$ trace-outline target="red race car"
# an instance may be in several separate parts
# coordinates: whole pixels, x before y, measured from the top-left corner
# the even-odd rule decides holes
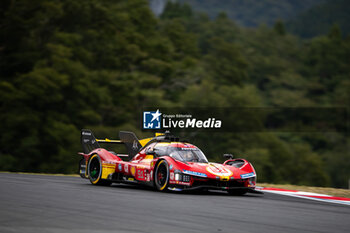
[[[93,185],[109,185],[112,183],[122,183],[143,184],[155,187],[158,191],[172,190],[179,191],[183,190],[206,189],[213,189],[226,190],[229,194],[236,195],[242,195],[248,192],[255,192],[256,177],[256,173],[251,163],[241,158],[233,159],[233,155],[227,154],[223,155],[228,159],[222,164],[209,162],[204,154],[198,147],[186,142],[182,142],[177,138],[173,137],[168,131],[164,134],[156,134],[155,137],[138,140],[134,133],[122,131],[119,134],[120,140],[100,139],[95,138],[91,130],[83,129],[81,133],[81,141],[84,153],[78,153],[83,156],[79,164],[80,176],[83,178],[88,178]],[[120,154],[101,148],[99,143],[113,143],[124,144],[129,154]]]

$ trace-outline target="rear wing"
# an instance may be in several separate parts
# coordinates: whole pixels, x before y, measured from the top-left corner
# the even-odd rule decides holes
[[[99,144],[100,143],[109,143],[124,144],[127,150],[130,159],[134,157],[141,149],[141,148],[149,143],[150,143],[155,139],[159,138],[164,138],[167,134],[157,133],[155,138],[148,138],[140,140],[139,140],[133,132],[123,131],[119,131],[119,136],[120,140],[112,140],[107,138],[103,139],[96,139],[91,130],[87,129],[82,129],[81,132],[81,143],[83,148],[83,152],[86,154],[90,153],[91,151],[96,149],[101,148]]]
[[[124,131],[120,131],[119,133],[119,137],[120,137],[122,143],[124,143],[127,149],[129,155],[131,159],[132,158],[139,152],[142,147],[142,146],[139,140],[133,132]]]
[[[123,142],[119,140],[111,140],[107,138],[105,139],[96,139],[91,130],[87,129],[82,129],[81,132],[81,143],[83,148],[83,152],[86,154],[90,153],[91,151],[100,147],[99,143],[112,143],[123,144]]]

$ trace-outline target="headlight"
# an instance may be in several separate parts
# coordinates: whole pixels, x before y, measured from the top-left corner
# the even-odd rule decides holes
[[[182,179],[182,174],[178,173],[175,173],[175,180],[177,181],[181,181]]]
[[[190,182],[191,178],[191,176],[180,173],[175,173],[175,180],[177,181]]]

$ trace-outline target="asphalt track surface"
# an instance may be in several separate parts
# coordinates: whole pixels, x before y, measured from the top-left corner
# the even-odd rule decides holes
[[[349,232],[350,226],[350,206],[314,201],[267,193],[264,195],[250,194],[240,197],[230,196],[223,192],[210,192],[202,194],[194,193],[161,193],[142,187],[116,184],[110,187],[101,187],[91,185],[88,180],[75,177],[32,175],[0,173],[0,233],[13,232],[79,232],[83,233],[98,232],[210,232],[258,233],[321,232],[327,233]]]

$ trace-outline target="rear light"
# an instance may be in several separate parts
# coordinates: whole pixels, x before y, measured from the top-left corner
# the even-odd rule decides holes
[[[176,173],[175,176],[175,180],[177,181],[181,181],[182,179],[182,174],[178,173]]]

